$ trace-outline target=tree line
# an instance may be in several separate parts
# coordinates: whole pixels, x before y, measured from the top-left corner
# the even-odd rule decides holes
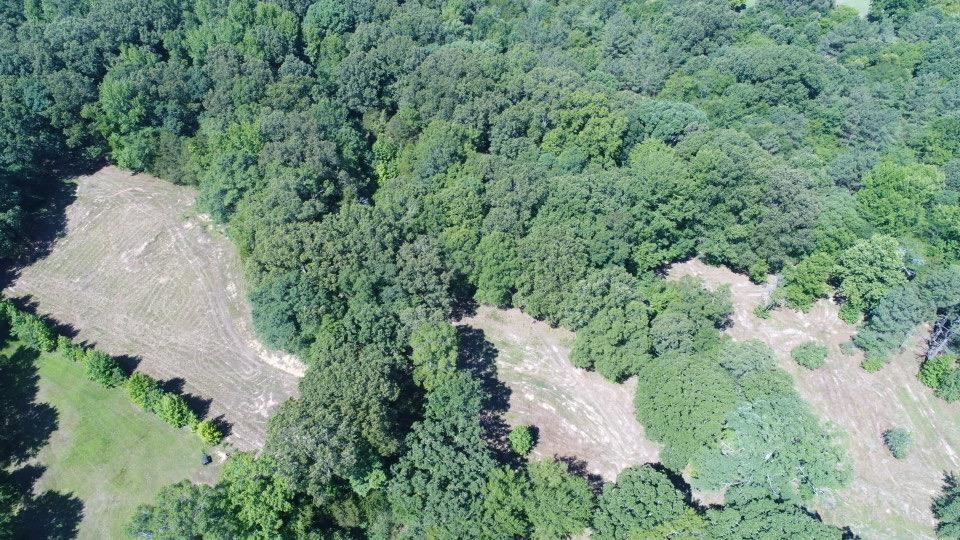
[[[942,321],[941,352],[952,351],[960,249],[960,119],[960,25],[953,2],[876,0],[867,19],[829,1],[760,0],[751,6],[725,0],[602,2],[327,0],[32,0],[0,6],[0,41],[8,53],[0,62],[0,180],[11,186],[0,204],[0,231],[16,231],[52,158],[76,165],[104,160],[199,188],[198,205],[225,227],[243,257],[256,329],[270,345],[295,352],[310,364],[297,398],[284,403],[271,421],[263,456],[237,455],[216,487],[177,484],[136,515],[130,531],[145,537],[319,536],[350,537],[554,537],[576,534],[588,526],[609,537],[709,535],[732,538],[840,535],[804,509],[818,494],[842,485],[850,475],[843,452],[759,343],[729,343],[720,336],[730,311],[729,296],[692,280],[664,283],[662,268],[692,255],[745,273],[758,282],[779,272],[778,302],[802,309],[829,295],[841,302],[844,319],[862,324],[855,343],[866,351],[865,369],[880,369],[923,321]],[[639,374],[636,412],[650,434],[665,444],[663,470],[637,469],[595,494],[559,462],[499,463],[478,420],[487,397],[456,358],[460,345],[449,321],[475,302],[513,307],[577,332],[572,360],[617,382]],[[659,478],[687,471],[695,487],[728,488],[725,506],[696,508]],[[941,360],[935,386],[957,379],[955,362]],[[149,381],[141,382],[136,398],[154,404]],[[770,461],[759,451],[768,443],[781,451]]]

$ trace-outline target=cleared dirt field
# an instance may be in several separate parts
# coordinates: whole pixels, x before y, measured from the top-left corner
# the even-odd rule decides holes
[[[643,428],[635,419],[632,405],[635,381],[620,385],[609,382],[598,374],[577,368],[570,363],[569,356],[573,333],[536,320],[517,309],[504,310],[480,305],[475,316],[462,319],[459,324],[483,331],[485,339],[492,343],[496,349],[497,377],[510,388],[509,410],[505,418],[510,425],[527,424],[539,428],[539,440],[532,453],[539,457],[571,458],[584,462],[586,471],[612,481],[620,471],[632,465],[658,461],[659,446],[645,437]]]
[[[76,200],[67,208],[67,229],[47,257],[22,270],[5,293],[8,297],[23,298],[35,304],[36,310],[74,328],[77,333],[75,340],[95,344],[108,353],[138,359],[137,369],[160,379],[182,383],[182,391],[210,403],[208,417],[222,417],[231,427],[227,441],[242,450],[263,446],[266,420],[277,405],[294,394],[305,367],[296,358],[268,351],[255,339],[238,256],[231,243],[194,209],[195,190],[108,166],[95,174],[77,178]]]
[[[838,525],[848,525],[864,538],[934,538],[934,521],[930,508],[931,501],[939,492],[944,471],[960,471],[960,406],[942,401],[916,379],[922,335],[918,334],[910,348],[877,373],[869,373],[858,366],[863,359],[860,352],[845,356],[838,347],[855,333],[855,327],[838,320],[838,306],[827,300],[819,301],[807,314],[788,309],[775,310],[766,321],[753,315],[753,308],[767,299],[776,284],[756,285],[744,276],[694,260],[673,266],[669,276],[695,275],[703,278],[709,287],[730,284],[735,308],[733,324],[727,332],[735,339],[759,338],[773,347],[783,368],[793,376],[799,392],[823,418],[841,428],[847,435],[847,442],[854,465],[855,479],[850,489],[822,495],[819,509],[825,520]],[[824,366],[812,371],[797,365],[790,357],[791,348],[811,339],[829,346],[830,354]],[[917,444],[905,460],[894,459],[882,444],[881,433],[892,427],[904,427],[912,433]]]

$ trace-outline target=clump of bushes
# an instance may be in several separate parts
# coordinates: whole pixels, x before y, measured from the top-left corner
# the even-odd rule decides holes
[[[87,378],[109,388],[125,385],[131,400],[145,410],[152,412],[174,427],[190,426],[205,443],[217,445],[223,438],[223,433],[214,422],[200,419],[182,396],[162,390],[158,381],[143,373],[135,372],[128,378],[116,358],[101,351],[74,343],[70,338],[57,334],[47,322],[35,315],[21,310],[9,300],[1,300],[0,305],[0,318],[9,328],[10,333],[27,346],[41,352],[51,352],[55,350],[71,361],[82,365]]]
[[[950,353],[946,353],[922,362],[917,378],[925,385],[936,390],[935,394],[942,399],[952,402],[960,399],[960,371],[957,367],[957,355]]]
[[[872,373],[880,371],[885,365],[883,358],[876,356],[870,355],[865,358],[861,364],[861,367],[865,370]]]
[[[3,300],[0,304],[0,309],[8,322],[10,333],[28,346],[41,352],[52,352],[57,342],[55,333],[48,323],[36,315],[22,311],[14,304],[8,300]]]
[[[127,381],[126,386],[131,400],[145,410],[153,412],[164,421],[177,428],[188,426],[205,442],[209,444],[218,444],[223,438],[223,433],[215,423],[209,420],[202,420],[190,409],[189,405],[183,397],[177,394],[164,391],[158,381],[147,375],[136,371]]]
[[[535,436],[533,428],[527,425],[518,425],[512,429],[508,437],[511,448],[519,455],[524,456],[530,452],[535,444]]]
[[[893,428],[886,430],[883,434],[884,443],[890,451],[893,456],[898,459],[902,459],[906,458],[914,442],[912,437],[908,431],[902,428]]]
[[[799,364],[811,370],[819,368],[824,364],[828,354],[828,348],[824,345],[811,341],[797,346],[792,350],[791,355],[794,360]]]

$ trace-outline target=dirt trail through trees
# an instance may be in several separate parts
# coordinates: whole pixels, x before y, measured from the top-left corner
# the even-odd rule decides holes
[[[238,256],[232,244],[194,209],[195,190],[108,166],[95,174],[77,179],[76,201],[67,209],[67,234],[57,241],[50,255],[22,271],[6,294],[11,297],[26,297],[36,304],[38,313],[47,314],[79,331],[76,340],[94,344],[110,354],[140,359],[137,369],[163,380],[182,381],[184,392],[209,401],[209,417],[223,417],[232,427],[228,441],[243,450],[263,446],[266,422],[277,405],[296,393],[297,383],[305,368],[297,358],[267,350],[254,337]]]
[[[922,335],[915,336],[913,345],[877,373],[868,373],[859,366],[863,356],[859,351],[845,356],[839,345],[850,340],[856,328],[837,319],[837,304],[824,300],[817,302],[807,314],[787,309],[774,310],[769,319],[761,319],[753,314],[754,307],[767,300],[775,284],[755,285],[744,276],[694,260],[673,266],[669,276],[696,275],[712,287],[730,283],[735,308],[733,323],[727,332],[737,340],[758,338],[774,348],[782,367],[792,375],[799,392],[822,418],[833,423],[843,431],[854,463],[855,478],[851,487],[840,492],[823,494],[819,508],[825,520],[838,525],[850,525],[853,531],[867,538],[934,538],[934,521],[930,508],[932,500],[939,492],[944,471],[960,471],[960,405],[945,403],[917,380]],[[829,346],[830,354],[824,366],[812,372],[798,365],[789,357],[792,348],[811,339]],[[910,431],[916,442],[911,454],[904,460],[893,459],[880,438],[883,430],[902,426]]]

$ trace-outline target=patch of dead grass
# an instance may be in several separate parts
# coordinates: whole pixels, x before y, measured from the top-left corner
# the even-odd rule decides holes
[[[195,190],[108,166],[95,174],[77,178],[76,200],[67,208],[67,231],[55,244],[49,256],[22,270],[5,294],[11,297],[28,297],[38,311],[78,330],[76,340],[93,344],[111,354],[136,357],[141,361],[136,368],[162,380],[183,380],[183,391],[209,401],[209,417],[223,417],[231,426],[230,443],[244,450],[263,446],[266,422],[277,404],[294,395],[305,367],[298,359],[265,349],[254,336],[238,255],[232,244],[194,211]]]
[[[960,408],[935,397],[932,391],[916,380],[924,331],[918,331],[905,351],[877,373],[868,373],[859,366],[863,358],[859,351],[847,356],[840,351],[840,344],[851,339],[857,329],[837,318],[838,306],[829,300],[820,300],[806,313],[788,309],[774,310],[769,319],[760,319],[753,314],[754,307],[766,301],[776,284],[757,285],[725,268],[715,267],[693,260],[670,268],[670,277],[693,275],[701,277],[710,288],[730,283],[735,308],[732,325],[727,331],[735,340],[760,339],[773,348],[783,369],[792,375],[798,391],[820,416],[843,430],[854,466],[854,481],[848,489],[821,495],[818,508],[826,521],[839,525],[849,525],[853,531],[867,538],[934,538],[934,519],[929,505],[941,489],[943,473],[960,469]],[[790,357],[791,349],[810,339],[827,345],[831,352],[824,366],[812,371],[796,364]],[[904,427],[912,433],[916,443],[908,457],[902,461],[893,458],[882,442],[882,431],[892,427]]]

